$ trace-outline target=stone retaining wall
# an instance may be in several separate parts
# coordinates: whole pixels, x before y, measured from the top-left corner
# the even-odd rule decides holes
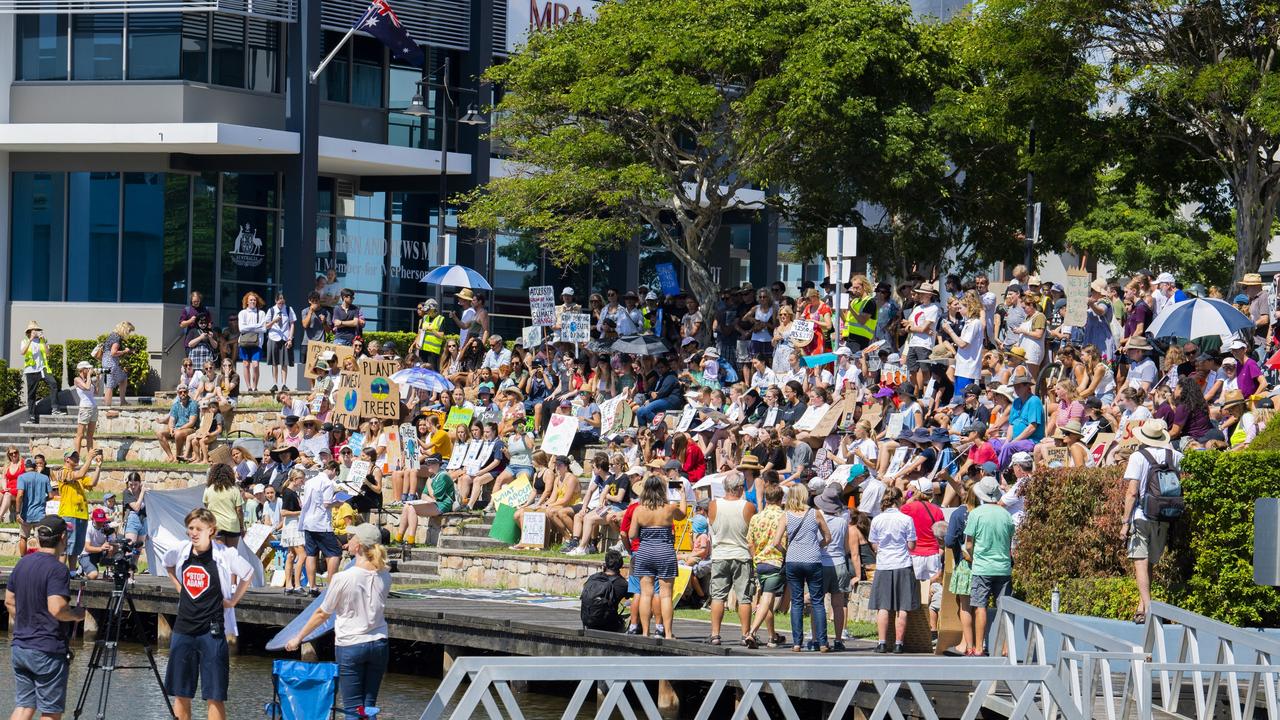
[[[458,582],[489,588],[519,588],[531,591],[576,597],[580,595],[585,579],[602,568],[598,560],[559,559],[509,554],[438,550],[438,571],[442,580]]]
[[[107,417],[106,408],[100,409],[96,431],[107,434],[126,434],[150,437],[154,436],[156,424],[166,422],[169,411],[168,404],[152,406],[133,406],[117,408],[119,415],[113,418]],[[278,417],[279,411],[275,409],[248,409],[241,411],[236,411],[230,427],[231,431],[246,431],[257,437],[264,435],[268,425]],[[69,430],[74,434],[74,425],[68,425]]]

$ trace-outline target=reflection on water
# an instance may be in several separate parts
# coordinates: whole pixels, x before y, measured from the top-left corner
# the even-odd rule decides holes
[[[149,668],[143,669],[119,669],[114,672],[105,718],[134,720],[163,720],[169,717],[163,697]],[[263,707],[271,697],[271,657],[244,655],[231,658],[229,698],[227,704],[228,719],[239,720],[265,717]],[[439,683],[438,678],[391,673],[387,673],[379,694],[380,718],[387,720],[403,720],[419,718]],[[65,717],[71,719],[75,703],[86,675],[92,644],[87,643],[73,648],[76,655],[71,671]],[[520,697],[522,710],[530,720],[548,720],[560,717],[557,706],[563,709],[563,700],[527,694]],[[8,636],[0,636],[0,707],[12,707],[13,685]],[[146,666],[148,660],[140,645],[121,645],[117,665]],[[99,681],[96,680],[82,717],[92,719],[96,714]],[[193,718],[206,718],[206,709],[198,697],[193,704]],[[168,661],[167,653],[157,652],[156,659],[162,678]]]

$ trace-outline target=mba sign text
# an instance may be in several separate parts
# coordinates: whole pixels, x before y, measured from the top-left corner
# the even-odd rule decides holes
[[[508,0],[506,49],[511,53],[526,42],[530,33],[549,29],[566,23],[571,20],[594,17],[596,13],[596,1],[590,0]]]

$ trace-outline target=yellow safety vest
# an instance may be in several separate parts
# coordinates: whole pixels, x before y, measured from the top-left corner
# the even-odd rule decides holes
[[[444,317],[441,313],[433,318],[429,316],[423,316],[421,323],[421,339],[420,346],[423,351],[428,353],[441,354],[442,348],[443,337],[431,334],[431,332],[440,331]]]
[[[24,368],[36,368],[36,355],[44,356],[44,366],[48,367],[47,355],[43,341],[31,341],[23,354],[24,362]],[[34,352],[38,347],[40,352]]]
[[[856,317],[861,313],[867,302],[871,300],[871,295],[851,302],[850,308],[845,314],[843,337],[861,337],[869,340],[873,338],[876,330],[876,317],[873,313],[865,325],[859,324]]]

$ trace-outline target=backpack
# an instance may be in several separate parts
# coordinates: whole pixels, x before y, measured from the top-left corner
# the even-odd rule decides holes
[[[616,632],[622,630],[623,619],[617,610],[622,599],[617,593],[613,577],[599,571],[587,579],[582,590],[580,616],[584,628],[589,629]]]
[[[1148,463],[1148,470],[1143,482],[1142,510],[1148,519],[1154,521],[1173,521],[1183,516],[1186,511],[1178,468],[1172,464],[1172,451],[1166,451],[1163,459],[1158,461],[1145,447],[1140,452]]]

